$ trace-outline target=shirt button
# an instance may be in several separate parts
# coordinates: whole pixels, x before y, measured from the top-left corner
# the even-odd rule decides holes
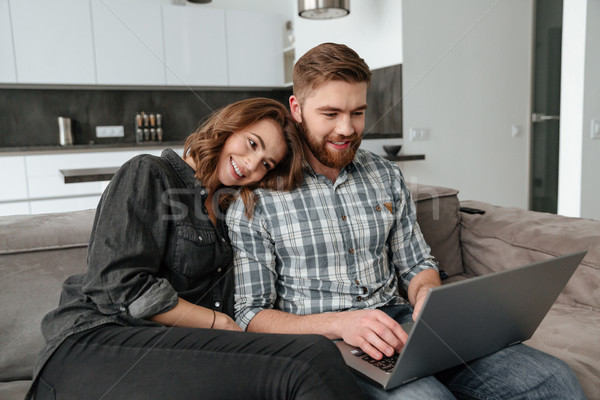
[[[200,236],[199,235],[198,239],[201,244],[203,242],[203,238]]]
[[[352,248],[350,248],[349,251],[350,254],[354,254],[354,249]]]
[[[366,287],[362,287],[363,294],[367,294],[367,290],[368,291]]]
[[[343,219],[345,221],[347,218],[344,214],[342,217],[342,221]]]
[[[381,207],[378,205],[377,205],[376,209],[379,213],[381,211]]]
[[[356,279],[355,282],[358,286],[360,283],[358,279]]]
[[[357,298],[357,302],[358,300],[359,302],[363,300],[364,299],[360,296],[358,296]]]
[[[226,239],[225,238],[221,238],[222,242],[226,242]]]
[[[215,307],[217,307],[217,308],[221,306],[221,303],[217,301],[216,303],[215,301]]]
[[[218,273],[219,271],[219,274],[222,270],[222,269],[220,266],[217,270]]]

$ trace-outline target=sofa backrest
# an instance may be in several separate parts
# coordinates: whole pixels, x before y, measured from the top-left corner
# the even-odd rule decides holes
[[[30,379],[35,361],[44,344],[40,326],[43,316],[58,305],[62,282],[70,275],[84,272],[86,268],[86,256],[95,210],[86,210],[67,213],[0,217],[0,382]]]
[[[58,305],[62,282],[71,275],[85,272],[87,251],[95,210],[86,210],[66,213],[0,217],[0,319],[0,382],[30,378],[35,361],[44,344],[40,328],[42,317]],[[440,265],[450,276],[463,273],[459,233],[459,204],[456,190],[426,185],[410,185],[417,208],[417,217],[422,231]]]
[[[580,218],[572,218],[551,214],[506,207],[500,207],[482,202],[469,201],[461,203],[469,207],[485,210],[485,215],[463,215],[461,222],[461,235],[465,272],[479,275],[520,266],[557,256],[587,249],[587,254],[559,297],[559,302],[600,310],[600,221]]]
[[[460,220],[458,190],[436,186],[408,183],[417,209],[417,220],[425,239],[430,246],[432,254],[439,262],[439,267],[445,271],[450,277],[458,275],[463,273],[459,226]]]

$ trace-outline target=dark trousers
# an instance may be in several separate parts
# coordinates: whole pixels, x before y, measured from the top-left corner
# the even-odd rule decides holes
[[[109,325],[74,335],[66,339],[48,361],[39,376],[35,400],[58,399],[96,400],[103,399],[159,399],[163,400],[192,399],[347,399],[363,398],[354,378],[346,366],[336,346],[326,338],[316,335],[284,335],[247,333],[189,328],[145,327],[125,327]]]

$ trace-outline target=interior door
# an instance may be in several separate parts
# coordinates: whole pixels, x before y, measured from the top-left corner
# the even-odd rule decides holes
[[[532,131],[530,193],[530,209],[537,211],[557,213],[558,191],[559,129],[560,94],[561,76],[561,50],[562,28],[563,0],[545,0],[536,2],[535,19],[535,26],[533,78]]]

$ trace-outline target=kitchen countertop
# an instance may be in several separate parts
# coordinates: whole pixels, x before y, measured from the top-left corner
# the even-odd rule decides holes
[[[62,169],[60,171],[64,178],[64,183],[79,183],[84,182],[107,181],[111,179],[120,167],[114,167],[93,168],[75,169]],[[426,155],[416,154],[418,155],[401,155],[391,156],[387,155],[383,156],[386,159],[397,162],[401,161],[424,160]]]
[[[59,146],[61,145],[30,146],[0,147],[0,156],[32,155],[43,154],[72,153],[98,152],[109,151],[120,151],[146,149],[157,149],[171,147],[183,147],[185,141],[166,141],[164,142],[127,143],[80,145]]]

